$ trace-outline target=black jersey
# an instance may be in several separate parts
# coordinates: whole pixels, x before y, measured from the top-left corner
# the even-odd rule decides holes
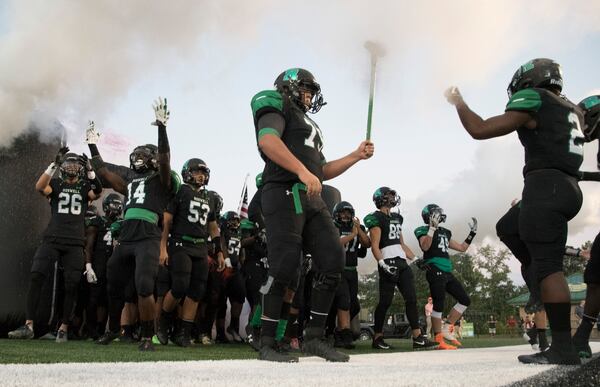
[[[447,272],[452,272],[452,263],[448,251],[450,242],[452,235],[451,231],[442,227],[438,227],[434,233],[429,250],[423,252],[423,258],[427,263],[436,265],[441,270]],[[430,226],[421,226],[415,229],[415,236],[419,239],[427,234]]]
[[[266,228],[265,224],[261,206],[262,188],[262,184],[257,190],[250,202],[248,208],[248,218],[252,223],[256,224],[259,230]]]
[[[233,268],[239,268],[240,259],[241,243],[241,230],[239,229],[233,232],[228,229],[222,228],[221,231],[221,236],[224,240],[226,246],[227,252],[227,256],[231,261]]]
[[[345,267],[356,267],[358,264],[357,257],[364,258],[366,255],[366,249],[359,241],[358,235],[357,235],[345,245],[346,262]],[[346,236],[351,234],[353,227],[339,224],[336,222],[334,222],[340,233],[340,236]],[[365,228],[363,225],[359,225],[364,232]]]
[[[44,239],[59,239],[69,244],[83,245],[85,238],[85,216],[88,206],[88,195],[90,190],[92,190],[90,183],[86,180],[80,179],[75,183],[71,184],[57,178],[52,178],[49,184],[52,190],[51,194],[48,197],[51,208],[51,218],[44,235]]]
[[[524,175],[531,171],[542,169],[557,169],[577,178],[579,169],[583,161],[583,152],[584,136],[582,131],[583,115],[579,107],[566,99],[545,89],[537,88],[528,88],[515,93],[510,99],[506,107],[506,111],[522,111],[530,113],[537,123],[536,129],[519,128],[517,132],[520,140],[525,149],[525,166],[523,170]]]
[[[119,242],[129,242],[151,238],[161,239],[161,231],[159,227],[159,220],[173,194],[178,191],[180,184],[179,179],[176,173],[172,171],[171,174],[172,179],[171,190],[168,190],[162,183],[158,172],[154,171],[150,171],[142,174],[135,173],[128,176],[127,183],[127,200],[125,204],[125,215],[119,238]]]
[[[406,255],[401,246],[401,240],[400,242],[403,221],[403,217],[399,213],[392,212],[388,215],[378,210],[364,217],[364,223],[369,230],[374,227],[379,227],[381,230],[381,238],[379,244],[379,249],[381,250],[384,259],[397,257],[406,258]]]
[[[107,217],[96,216],[85,218],[86,227],[96,227],[98,231],[96,240],[94,243],[94,247],[92,252],[92,256],[103,256],[108,258],[112,255],[113,247],[113,238],[111,230],[112,223]]]
[[[290,151],[308,170],[322,181],[323,177],[323,170],[322,165],[326,162],[322,153],[323,143],[323,137],[320,129],[314,121],[286,96],[276,91],[268,90],[257,94],[252,98],[251,105],[254,118],[256,138],[257,142],[264,134],[274,134],[280,137]],[[299,181],[297,175],[288,171],[261,154],[265,162],[265,168],[262,176],[263,184],[272,183],[294,183]],[[265,113],[276,113],[282,116],[285,121],[285,128],[281,131],[271,128],[259,128],[258,121]]]
[[[193,240],[204,240],[205,243],[209,235],[208,222],[216,221],[215,206],[214,199],[207,189],[203,189],[196,191],[189,185],[183,184],[177,193],[168,204],[167,211],[173,215],[173,222],[171,230],[171,238],[180,241],[196,242]]]

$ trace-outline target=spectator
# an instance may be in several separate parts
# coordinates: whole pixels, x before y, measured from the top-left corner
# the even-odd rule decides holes
[[[433,304],[432,297],[428,297],[428,301],[424,308],[425,312],[427,328],[426,326],[426,333],[427,337],[431,337],[431,329],[432,327],[431,314],[433,310]]]
[[[506,323],[508,330],[510,336],[513,337],[516,331],[517,323],[517,322],[513,315],[510,315],[508,319],[507,318]]]
[[[460,316],[462,317],[456,322],[455,327],[455,332],[458,338],[463,338],[462,334],[464,326],[464,325],[466,322],[464,316]]]
[[[493,315],[490,315],[490,317],[488,321],[488,328],[490,336],[492,336],[492,337],[496,335],[496,327],[497,321]]]

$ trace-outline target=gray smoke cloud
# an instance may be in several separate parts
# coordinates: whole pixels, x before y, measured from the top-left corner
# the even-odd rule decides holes
[[[7,3],[2,10],[4,32],[0,36],[0,115],[2,126],[0,130],[0,146],[10,145],[11,140],[26,130],[32,120],[40,125],[53,119],[66,117],[83,129],[87,117],[101,117],[110,111],[135,83],[173,67],[180,61],[184,61],[200,49],[201,39],[205,34],[223,31],[222,41],[252,39],[254,24],[247,21],[257,19],[266,1],[241,2],[228,0],[163,2],[136,0],[127,1],[105,0],[96,2],[61,0],[49,2],[41,0],[14,0]]]

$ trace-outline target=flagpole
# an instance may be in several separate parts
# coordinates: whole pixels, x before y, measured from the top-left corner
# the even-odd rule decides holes
[[[239,204],[238,207],[238,215],[242,216],[241,215],[241,211],[245,194],[247,190],[247,182],[250,175],[251,174],[247,173],[244,183],[240,198]]]

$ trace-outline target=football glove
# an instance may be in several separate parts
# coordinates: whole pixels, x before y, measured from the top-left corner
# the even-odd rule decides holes
[[[429,222],[429,226],[435,228],[437,228],[439,224],[441,218],[441,214],[439,212],[435,211],[430,214]]]
[[[450,86],[444,93],[444,95],[449,103],[453,105],[457,105],[459,102],[463,100],[462,96],[459,90],[456,86]]]
[[[468,224],[471,232],[476,233],[477,231],[478,223],[476,218],[474,217],[472,217],[472,222],[469,222]]]
[[[231,260],[228,256],[228,258],[225,258],[224,263],[226,268],[230,268],[234,267],[232,265]]]
[[[92,267],[92,264],[90,263],[86,263],[85,265],[86,271],[83,273],[86,275],[86,279],[88,283],[93,284],[97,283],[97,277]]]
[[[63,163],[65,155],[69,152],[70,149],[69,148],[65,146],[60,148],[56,156],[55,157],[55,165],[58,167]]]
[[[160,97],[153,103],[153,109],[155,113],[156,120],[152,124],[157,126],[159,125],[166,126],[168,120],[170,116],[170,112],[167,106],[167,99]]]
[[[97,144],[97,141],[98,143],[100,137],[100,133],[96,130],[94,121],[89,121],[88,126],[86,130],[86,142],[88,145]]]
[[[384,259],[378,261],[378,263],[379,267],[386,273],[392,276],[395,276],[397,273],[397,268],[393,266],[391,266],[385,263]]]

